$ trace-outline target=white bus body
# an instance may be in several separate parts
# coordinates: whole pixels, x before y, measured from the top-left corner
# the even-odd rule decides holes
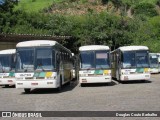
[[[153,73],[159,73],[159,66],[158,57],[157,53],[152,53],[148,54],[150,55],[150,72]]]
[[[6,49],[8,50],[4,50],[0,51],[0,85],[6,85],[4,86],[14,85],[15,83],[15,56],[16,50],[14,49]]]
[[[111,63],[112,69],[112,78],[116,79],[120,81],[138,80],[149,80],[150,78],[150,74],[149,57],[149,51],[148,47],[144,46],[123,46],[125,47],[120,47],[117,49],[111,52],[111,56],[112,64]]]
[[[79,82],[81,85],[81,86],[85,83],[110,83],[111,81],[111,76],[110,59],[110,50],[108,46],[98,45],[90,45],[86,46],[83,46],[79,48],[80,55],[79,60],[80,60],[79,71]]]
[[[17,55],[16,74],[15,73],[16,81],[16,88],[23,88],[26,92],[30,92],[31,89],[36,88],[57,88],[61,90],[62,85],[68,82],[72,79],[71,71],[73,67],[71,59],[72,57],[71,51],[64,47],[62,45],[55,41],[45,40],[33,40],[35,41],[30,41],[22,42],[18,43],[16,47],[17,49],[16,53]]]

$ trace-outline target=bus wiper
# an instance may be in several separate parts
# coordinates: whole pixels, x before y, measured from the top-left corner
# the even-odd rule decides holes
[[[105,69],[101,66],[96,69]]]
[[[87,71],[92,69],[90,68],[86,68]]]
[[[24,72],[28,72],[29,68],[30,65],[27,65],[24,71]],[[24,66],[23,67],[24,69]]]
[[[143,64],[140,60],[140,65],[142,66],[139,66],[144,68],[146,66],[143,66]]]
[[[126,65],[125,68],[131,68],[133,66],[129,65]]]

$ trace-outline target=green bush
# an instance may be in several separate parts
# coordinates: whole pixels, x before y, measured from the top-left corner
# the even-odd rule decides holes
[[[149,3],[141,3],[137,5],[134,7],[134,15],[136,15],[143,14],[150,17],[157,16],[158,14],[156,10],[154,5]]]

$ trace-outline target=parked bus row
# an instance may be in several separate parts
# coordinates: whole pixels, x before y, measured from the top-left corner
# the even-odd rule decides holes
[[[6,86],[15,84],[16,88],[22,88],[28,94],[32,89],[37,88],[56,88],[60,91],[64,84],[70,82],[73,78],[78,79],[81,86],[87,83],[110,83],[112,80],[112,78],[120,81],[139,80],[150,80],[150,73],[156,73],[160,72],[160,54],[154,53],[149,53],[148,47],[144,46],[127,46],[121,47],[111,52],[109,47],[104,45],[93,45],[83,46],[79,48],[79,54],[76,56],[69,50],[57,42],[48,40],[35,40],[33,41],[20,42],[16,45],[16,49],[4,50],[0,51],[0,85],[4,85]]]

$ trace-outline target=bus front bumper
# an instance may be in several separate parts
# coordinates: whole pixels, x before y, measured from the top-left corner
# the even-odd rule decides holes
[[[0,78],[0,85],[14,85],[15,83],[15,78]]]
[[[146,73],[147,74],[133,74],[121,75],[120,80],[124,81],[133,80],[150,80],[150,74]]]
[[[90,76],[88,77],[79,77],[79,82],[82,83],[110,83],[111,81],[111,76],[96,76],[92,77]]]
[[[58,82],[57,84],[57,80],[16,80],[16,88],[58,88],[59,84]]]

